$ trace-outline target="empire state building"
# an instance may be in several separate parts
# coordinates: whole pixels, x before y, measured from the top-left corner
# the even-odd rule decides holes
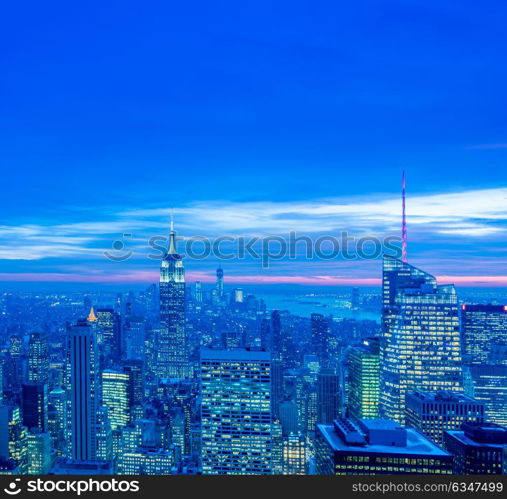
[[[191,377],[189,358],[189,351],[185,328],[185,278],[182,257],[177,253],[175,241],[176,237],[172,219],[171,226],[169,247],[161,262],[160,281],[160,330],[158,338],[158,375],[162,378],[177,378],[181,379]]]

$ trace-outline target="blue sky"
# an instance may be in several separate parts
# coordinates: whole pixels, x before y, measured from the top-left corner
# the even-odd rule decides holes
[[[151,235],[163,233],[173,206],[181,235],[284,234],[290,229],[318,234],[348,230],[358,234],[390,235],[398,233],[397,199],[402,167],[407,170],[410,259],[440,276],[484,283],[487,275],[507,284],[506,242],[507,196],[506,33],[504,23],[507,5],[497,1],[474,2],[398,1],[346,2],[106,2],[89,2],[85,4],[18,2],[4,7],[1,23],[2,60],[0,136],[3,193],[0,199],[0,279],[5,280],[88,280],[156,278],[156,265],[140,256],[113,266],[102,254],[124,231],[133,232],[139,249]],[[265,271],[254,262],[230,262],[227,273],[243,279],[292,277],[296,280],[330,277],[347,280],[379,278],[379,262],[297,262],[282,262]],[[216,267],[216,261],[187,263],[188,270],[202,279]]]

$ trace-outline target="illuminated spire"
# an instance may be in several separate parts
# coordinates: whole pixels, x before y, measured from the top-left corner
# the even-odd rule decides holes
[[[93,305],[91,308],[88,316],[87,319],[88,322],[95,322],[99,319],[95,316]]]
[[[406,185],[405,180],[405,171],[403,168],[402,175],[402,262],[408,262],[407,253],[407,237],[406,216],[406,208],[405,189]]]
[[[176,248],[175,239],[176,233],[174,229],[174,215],[172,211],[171,213],[170,226],[170,238],[169,245],[168,254],[176,254]]]

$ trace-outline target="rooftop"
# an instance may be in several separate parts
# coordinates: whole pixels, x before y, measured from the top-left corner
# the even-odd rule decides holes
[[[479,442],[467,435],[464,431],[458,430],[449,430],[445,432],[447,433],[464,444],[468,446],[481,447],[488,447],[496,449],[499,449],[507,447],[507,443],[497,443],[483,442]]]
[[[428,392],[420,390],[416,390],[407,394],[407,399],[415,399],[419,400],[423,402],[444,402],[465,403],[469,403],[480,404],[480,402],[461,393],[446,391]]]
[[[466,445],[470,446],[483,447],[502,448],[507,447],[507,428],[490,422],[475,423],[473,422],[469,422],[462,424],[462,430],[448,431],[449,434]]]
[[[357,427],[358,429],[361,422],[363,427],[371,430],[385,430],[389,432],[402,430],[406,436],[406,445],[400,446],[376,443],[371,444],[365,442],[364,445],[350,444],[346,443],[340,436],[333,425],[319,424],[317,427],[332,449],[335,451],[359,454],[372,453],[411,455],[430,456],[438,456],[445,457],[451,455],[432,442],[426,437],[415,430],[411,428],[403,429],[395,421],[385,420],[362,420]],[[379,441],[375,438],[375,442]]]
[[[229,360],[233,361],[238,360],[243,360],[264,361],[269,362],[271,357],[269,352],[259,350],[240,348],[227,350],[211,349],[203,349],[201,352],[201,360]]]

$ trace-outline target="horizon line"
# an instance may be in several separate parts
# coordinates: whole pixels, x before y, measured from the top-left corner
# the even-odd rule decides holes
[[[127,284],[149,285],[159,283],[158,271],[136,271],[126,274],[110,274],[106,275],[98,274],[46,273],[0,273],[0,283],[68,283],[83,284],[87,283],[120,285]],[[381,286],[382,281],[381,277],[375,278],[368,277],[360,278],[352,278],[341,276],[316,275],[308,276],[291,275],[287,276],[232,275],[228,275],[225,284],[243,284],[266,285],[284,284],[330,286]],[[507,287],[507,275],[490,276],[478,275],[465,276],[453,275],[436,275],[438,284],[453,284],[465,287]],[[188,284],[199,281],[205,283],[215,283],[215,278],[214,274],[194,272],[186,272],[186,280]]]

